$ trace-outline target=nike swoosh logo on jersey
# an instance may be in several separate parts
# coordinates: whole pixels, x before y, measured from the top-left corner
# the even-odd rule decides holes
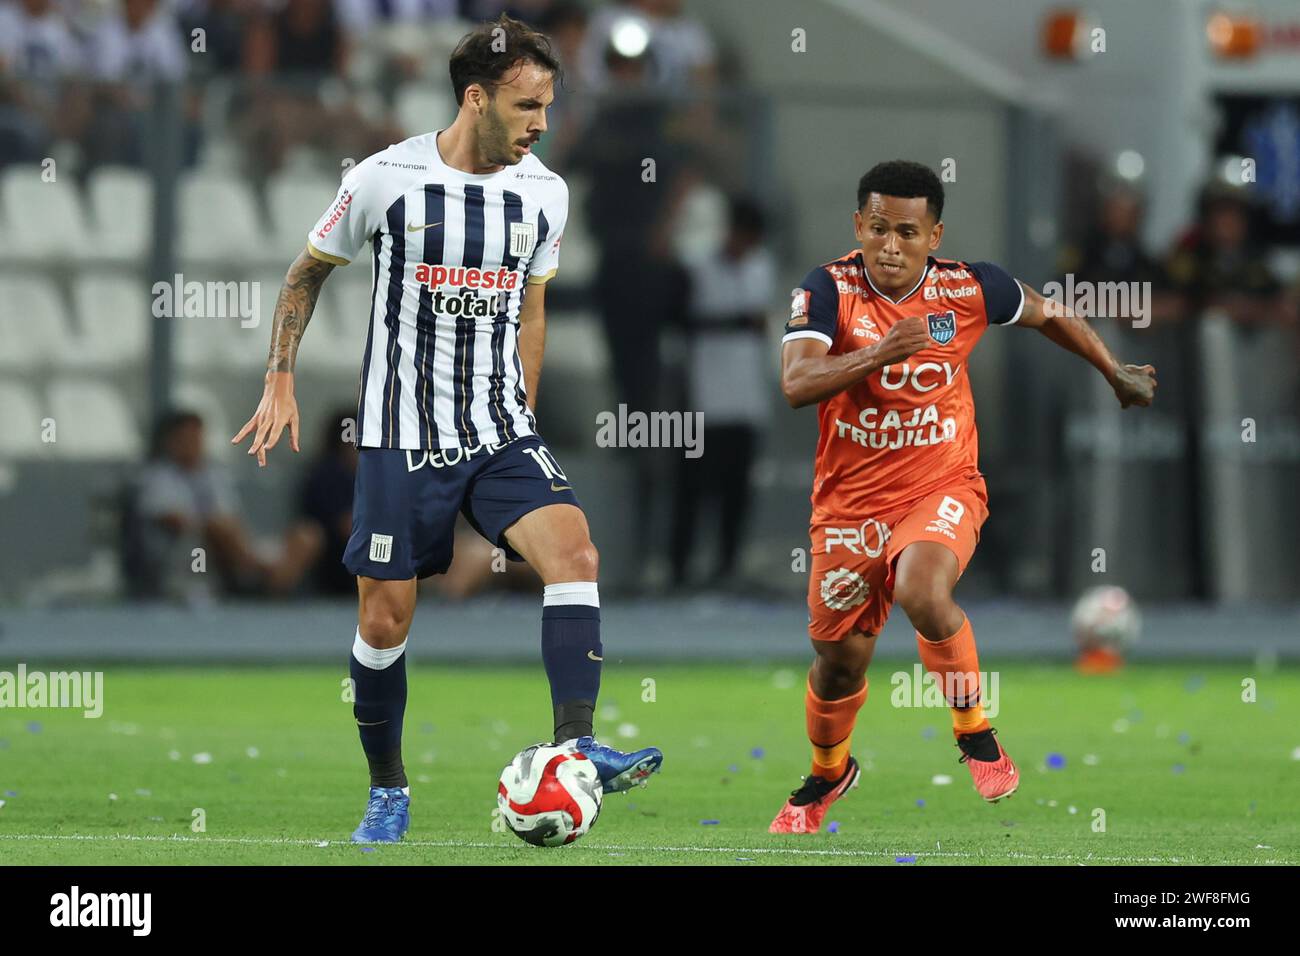
[[[557,486],[556,482],[551,482],[551,489],[553,492],[557,492],[565,490],[571,490],[571,486],[565,485],[561,485]]]
[[[589,650],[587,653],[588,658],[594,661],[598,662],[603,661],[603,657],[595,655],[593,651]]]
[[[432,228],[442,225],[441,220],[440,222],[432,223],[419,226],[408,223],[407,228],[407,232],[412,232],[421,231],[425,229]]]

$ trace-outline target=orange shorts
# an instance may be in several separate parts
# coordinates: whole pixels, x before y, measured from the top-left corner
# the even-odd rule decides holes
[[[904,548],[917,541],[932,541],[948,547],[958,559],[960,576],[968,565],[978,541],[980,528],[988,516],[986,489],[982,480],[958,484],[930,495],[906,509],[863,520],[825,517],[815,515],[811,524],[812,562],[808,597],[810,637],[817,640],[837,641],[853,630],[876,635],[884,625],[892,606],[895,561]]]

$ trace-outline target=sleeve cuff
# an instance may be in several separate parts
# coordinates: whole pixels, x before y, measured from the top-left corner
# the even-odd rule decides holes
[[[536,274],[530,274],[527,279],[527,284],[531,285],[544,284],[550,281],[557,273],[558,269],[553,269],[546,273]]]
[[[330,264],[337,266],[346,266],[350,264],[350,260],[335,256],[322,251],[315,247],[308,239],[307,246],[307,250],[312,257]]]
[[[1002,325],[1012,325],[1018,322],[1023,312],[1026,301],[1026,297],[1024,287],[1019,281],[1013,278],[1020,293],[1020,303],[1014,315]]]
[[[819,331],[811,330],[801,330],[786,333],[782,339],[782,344],[798,339],[809,338],[814,338],[822,341],[826,343],[828,347],[833,346],[833,340],[827,335]]]

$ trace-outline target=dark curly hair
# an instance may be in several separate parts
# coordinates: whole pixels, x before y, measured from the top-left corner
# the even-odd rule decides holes
[[[893,160],[880,163],[870,169],[859,181],[857,192],[858,210],[863,209],[871,193],[902,198],[924,197],[927,201],[927,207],[936,222],[941,219],[944,205],[944,188],[938,176],[928,167],[922,164],[905,160]]]
[[[465,89],[476,82],[494,96],[496,86],[508,70],[521,61],[534,63],[555,75],[557,81],[563,79],[560,63],[547,37],[521,21],[502,14],[496,20],[484,22],[461,39],[450,57],[449,72],[458,105],[463,104]]]

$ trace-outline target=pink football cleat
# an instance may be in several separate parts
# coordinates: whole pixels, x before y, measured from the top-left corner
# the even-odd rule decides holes
[[[960,762],[966,763],[971,772],[975,789],[987,802],[996,802],[1002,798],[1011,796],[1018,788],[1020,778],[1016,767],[995,736],[996,731],[990,728],[977,733],[957,736],[957,745],[963,752]],[[992,759],[980,759],[981,756],[991,756],[992,748],[996,748],[996,757]]]
[[[782,834],[818,832],[829,806],[848,791],[858,785],[860,774],[858,762],[850,756],[845,773],[835,782],[816,776],[806,777],[802,786],[794,792],[768,828],[770,833]]]

